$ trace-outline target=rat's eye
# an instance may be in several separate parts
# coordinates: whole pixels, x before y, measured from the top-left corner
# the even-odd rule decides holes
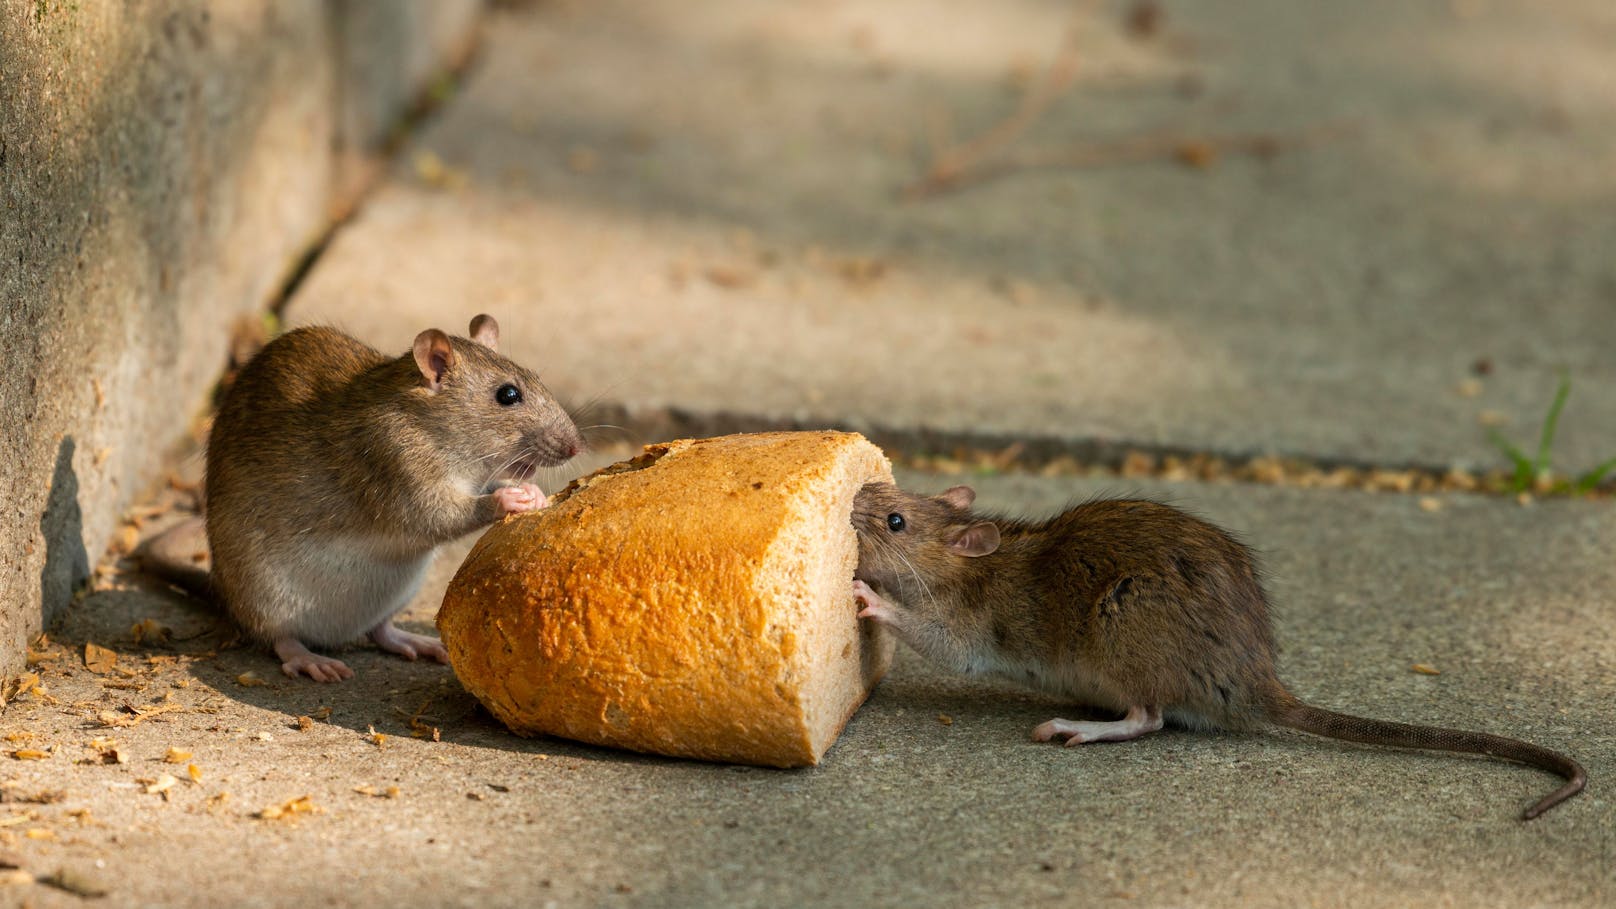
[[[892,513],[887,516],[886,521],[887,525],[892,532],[902,532],[906,526],[906,522],[903,516],[897,513]]]
[[[498,403],[503,406],[510,406],[521,402],[523,398],[520,390],[514,384],[506,384],[501,386],[496,390],[495,398]]]

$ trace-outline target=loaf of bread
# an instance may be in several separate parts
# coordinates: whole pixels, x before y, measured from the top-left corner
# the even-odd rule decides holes
[[[815,765],[889,665],[892,642],[874,623],[858,621],[851,589],[858,549],[850,518],[855,494],[865,482],[891,479],[890,465],[881,451],[858,434],[826,431],[747,434],[661,444],[573,483],[541,511],[507,517],[481,537],[450,584],[436,622],[460,682],[512,730],[668,755],[781,767]]]

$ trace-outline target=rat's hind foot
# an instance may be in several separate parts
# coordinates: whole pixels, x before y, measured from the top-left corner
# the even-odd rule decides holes
[[[1033,737],[1038,741],[1049,741],[1059,736],[1066,736],[1065,745],[1072,746],[1088,742],[1107,741],[1127,741],[1160,730],[1164,725],[1159,708],[1132,706],[1122,719],[1114,721],[1070,721],[1056,718],[1042,724],[1033,730]]]
[[[369,632],[370,638],[382,649],[413,661],[420,657],[428,658],[440,663],[448,663],[448,653],[439,639],[402,630],[392,625],[391,620],[386,620]]]
[[[313,653],[296,637],[284,637],[276,640],[273,645],[275,653],[283,661],[281,668],[286,676],[296,678],[301,674],[319,682],[335,682],[353,678],[354,672],[339,659]]]

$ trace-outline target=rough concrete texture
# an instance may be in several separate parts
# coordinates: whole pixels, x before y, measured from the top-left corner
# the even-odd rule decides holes
[[[1278,605],[1283,675],[1302,697],[1366,714],[1497,731],[1570,751],[1588,766],[1590,789],[1533,823],[1517,814],[1557,783],[1550,775],[1500,762],[1347,746],[1274,731],[1230,736],[1169,730],[1131,743],[1067,749],[1029,740],[1033,725],[1072,710],[1007,688],[941,675],[902,648],[894,668],[816,770],[773,771],[655,758],[507,734],[439,666],[410,664],[365,647],[343,654],[359,676],[339,686],[283,679],[263,648],[218,650],[213,614],[126,578],[69,614],[38,667],[52,701],[25,694],[7,709],[8,749],[52,750],[37,762],[4,758],[0,840],[26,872],[100,886],[119,905],[932,906],[1608,905],[1616,896],[1616,806],[1609,795],[1616,749],[1608,718],[1616,649],[1605,603],[1616,573],[1600,534],[1611,526],[1604,504],[1556,502],[1523,509],[1511,502],[1453,495],[1434,513],[1405,496],[1233,486],[1143,486],[1238,531],[1263,550]],[[1130,492],[1107,481],[1013,477],[977,480],[983,506],[1040,514],[1096,492]],[[425,631],[464,544],[446,552],[405,626]],[[46,885],[18,884],[0,893],[42,907],[79,903]],[[149,618],[173,630],[171,646],[134,645],[129,628]],[[252,814],[306,795],[323,812],[267,821]],[[97,674],[83,667],[87,642],[114,649],[118,667]],[[911,488],[940,490],[958,477],[902,475]],[[103,727],[137,718],[123,707],[159,711],[132,727]],[[295,718],[331,713],[300,732]],[[115,747],[128,763],[102,763]]]
[[[384,4],[368,0],[335,0],[327,5],[336,35],[337,68],[342,89],[337,99],[338,108],[336,141],[340,166],[349,171],[363,168],[377,150],[394,136],[400,117],[419,101],[421,90],[444,72],[446,62],[453,65],[469,53],[482,0],[393,0]],[[363,175],[350,172],[339,175],[345,182]]]
[[[1608,2],[1167,4],[1154,37],[1129,39],[1111,10],[1082,20],[1077,81],[1017,148],[1153,133],[1278,135],[1344,121],[1351,129],[1261,160],[1229,154],[1197,170],[1160,155],[1129,166],[1027,172],[904,206],[895,191],[922,167],[931,132],[973,135],[1007,111],[1053,50],[1068,4],[1005,4],[545,4],[495,11],[483,65],[319,262],[289,309],[293,321],[334,321],[393,351],[429,323],[460,332],[478,310],[500,316],[503,345],[571,400],[832,423],[1392,462],[1495,464],[1476,417],[1496,409],[1519,439],[1536,427],[1562,363],[1576,380],[1558,451],[1573,468],[1616,453],[1612,362],[1616,120],[1608,61],[1616,33]],[[409,664],[361,647],[344,654],[360,675],[339,687],[283,679],[261,648],[219,649],[215,615],[124,574],[65,617],[38,663],[47,695],[20,694],[2,715],[0,845],[25,873],[105,888],[117,903],[185,905],[978,906],[1610,905],[1616,898],[1611,592],[1616,586],[1611,502],[1412,496],[1235,485],[1158,485],[1014,475],[975,479],[984,508],[1043,513],[1097,492],[1151,491],[1235,529],[1265,553],[1289,685],[1324,706],[1515,735],[1569,751],[1588,765],[1590,789],[1534,823],[1516,819],[1555,779],[1496,761],[1351,747],[1278,732],[1226,735],[1169,731],[1134,743],[1067,749],[1030,742],[1030,727],[1071,708],[928,668],[906,652],[818,769],[779,773],[638,756],[505,734],[439,666]],[[406,623],[424,631],[464,544],[446,551]],[[78,902],[46,884],[16,883],[4,896],[46,907]],[[253,813],[305,795],[323,812],[260,820]],[[148,618],[174,631],[170,645],[135,644],[131,629]],[[115,649],[116,667],[84,668],[87,643]],[[961,478],[907,474],[907,485],[937,490]]]
[[[1267,136],[1281,145],[1271,157],[1230,154],[1187,168],[1167,149],[1129,166],[1032,170],[907,205],[897,191],[921,172],[940,134],[974,137],[1016,107],[1018,85],[1038,81],[1068,22],[1070,5],[1029,1],[997,4],[752,4],[539,6],[496,16],[485,64],[333,250],[291,309],[295,320],[333,320],[400,350],[422,323],[460,324],[483,307],[508,315],[511,348],[540,361],[561,391],[649,410],[666,407],[832,423],[1294,455],[1384,464],[1499,465],[1479,418],[1500,417],[1517,442],[1534,437],[1563,367],[1575,382],[1556,449],[1568,469],[1616,455],[1616,255],[1616,68],[1616,8],[1604,0],[1451,2],[1167,4],[1155,36],[1132,39],[1111,7],[1077,18],[1076,81],[1011,150],[1031,154],[1131,137]]]
[[[333,184],[333,141],[385,130],[423,80],[425,61],[449,44],[463,41],[475,3],[332,7],[316,2],[78,4],[6,2],[0,5],[0,348],[6,356],[0,380],[0,488],[7,490],[0,539],[0,672],[20,666],[25,641],[66,604],[105,547],[118,512],[159,475],[165,451],[182,437],[225,361],[225,339],[234,320],[264,309],[299,256],[326,229]],[[361,25],[395,22],[380,34],[341,27],[345,10]]]

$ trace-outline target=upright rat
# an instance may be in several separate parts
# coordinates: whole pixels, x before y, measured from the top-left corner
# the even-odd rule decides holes
[[[417,335],[411,352],[392,359],[331,327],[299,328],[273,340],[244,367],[221,404],[207,444],[204,517],[213,570],[207,575],[175,555],[176,543],[160,538],[147,547],[147,564],[157,573],[217,598],[248,633],[272,645],[287,675],[337,682],[354,674],[341,660],[311,652],[307,645],[338,645],[366,634],[382,649],[407,657],[448,660],[441,641],[395,628],[390,619],[412,599],[438,546],[510,514],[542,508],[547,498],[529,480],[539,465],[561,465],[584,447],[576,426],[535,374],[497,353],[498,324],[486,314],[471,320],[469,341],[431,328]]]
[[[995,676],[1125,714],[1120,720],[1083,723],[1054,718],[1032,730],[1039,742],[1064,737],[1066,744],[1128,740],[1162,729],[1164,718],[1194,728],[1243,729],[1265,721],[1311,734],[1367,744],[1484,754],[1521,762],[1563,776],[1568,782],[1523,812],[1530,820],[1582,790],[1586,772],[1570,757],[1526,742],[1480,733],[1375,720],[1337,713],[1302,703],[1276,678],[1274,641],[1266,596],[1251,552],[1225,531],[1169,506],[1146,500],[1093,500],[1040,523],[974,515],[974,490],[959,485],[935,497],[918,496],[883,483],[866,485],[856,496],[852,519],[860,546],[854,589],[863,616],[887,626],[918,653],[958,672]]]

